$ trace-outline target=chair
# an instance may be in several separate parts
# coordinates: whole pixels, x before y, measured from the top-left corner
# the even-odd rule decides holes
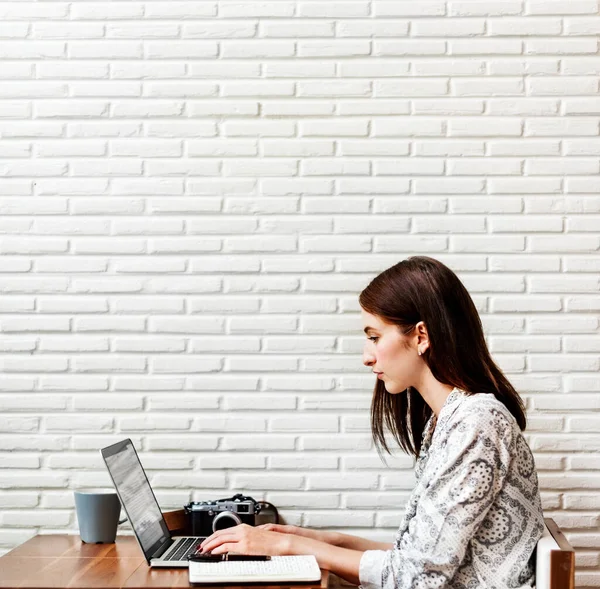
[[[545,528],[542,538],[538,541],[536,553],[536,589],[574,589],[575,563],[575,551],[558,527],[552,518],[544,518]]]
[[[188,518],[184,509],[176,510],[162,513],[168,528],[172,535],[188,535],[192,532],[189,528]]]

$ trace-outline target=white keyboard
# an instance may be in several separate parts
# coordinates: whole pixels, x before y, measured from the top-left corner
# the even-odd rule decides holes
[[[315,557],[311,555],[301,555],[297,556],[274,556],[268,561],[233,561],[211,562],[190,562],[189,571],[189,579],[191,583],[240,582],[289,581],[319,581],[321,577],[321,572]]]

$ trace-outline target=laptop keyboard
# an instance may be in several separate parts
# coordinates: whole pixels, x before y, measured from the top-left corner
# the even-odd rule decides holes
[[[188,555],[194,553],[198,544],[202,539],[195,537],[189,537],[179,542],[175,551],[170,554],[163,559],[165,561],[172,561],[187,560]]]

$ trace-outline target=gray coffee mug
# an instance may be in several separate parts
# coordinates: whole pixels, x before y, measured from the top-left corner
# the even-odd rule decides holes
[[[126,519],[119,521],[121,506],[117,493],[110,491],[82,491],[74,491],[76,511],[81,540],[86,543],[115,543],[118,523],[123,523]]]

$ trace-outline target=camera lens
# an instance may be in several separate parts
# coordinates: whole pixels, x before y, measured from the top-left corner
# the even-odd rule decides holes
[[[218,530],[224,529],[238,525],[242,523],[241,519],[234,513],[230,511],[222,511],[213,519],[212,526],[213,532],[216,532]]]

